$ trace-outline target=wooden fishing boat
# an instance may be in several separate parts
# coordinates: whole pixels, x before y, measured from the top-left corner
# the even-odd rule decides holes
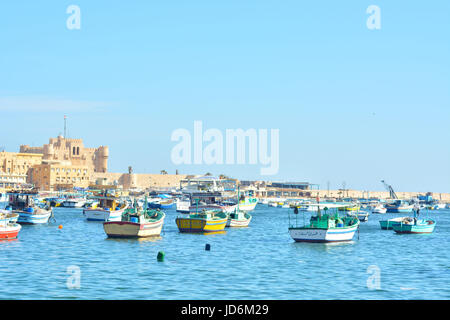
[[[67,198],[67,199],[63,201],[60,205],[61,207],[70,208],[79,208],[83,207],[86,203],[86,199],[82,198]]]
[[[372,208],[372,213],[377,214],[384,214],[388,211],[387,210],[383,205],[378,205]]]
[[[349,205],[343,206],[339,208],[339,211],[354,212],[356,212],[360,210],[361,206],[356,204],[353,204]]]
[[[175,203],[173,199],[167,199],[160,201],[160,208],[163,209],[169,209],[173,207]]]
[[[359,219],[354,216],[345,216],[343,217],[339,216],[339,207],[332,213],[328,213],[329,208],[325,208],[323,215],[319,207],[316,215],[311,216],[309,223],[299,227],[297,223],[298,208],[293,209],[296,214],[295,224],[290,220],[289,233],[293,240],[297,242],[318,242],[322,243],[331,242],[338,242],[351,241],[359,227],[360,222]]]
[[[386,208],[388,213],[408,213],[413,211],[414,207],[414,205],[407,202],[403,200],[396,200],[392,203],[386,204]]]
[[[19,217],[19,214],[8,210],[4,210],[0,209],[0,221],[3,222],[7,222],[16,223]]]
[[[251,191],[247,191],[247,194],[242,194],[239,198],[239,202],[238,202],[240,210],[245,211],[250,211],[254,210],[258,202],[258,198],[257,198],[253,196],[253,191],[249,190]]]
[[[369,217],[370,213],[365,211],[359,211],[357,212],[349,212],[348,211],[347,216],[355,217],[358,218],[360,222],[367,222]]]
[[[387,220],[383,220],[379,221],[381,229],[384,230],[392,230],[393,224],[402,222],[403,220],[412,219],[409,217],[398,217],[396,218],[395,218]]]
[[[48,223],[49,218],[52,214],[52,210],[49,205],[42,207],[35,205],[33,198],[38,193],[34,193],[28,192],[29,193],[19,192],[11,192],[13,193],[8,193],[9,197],[9,203],[6,209],[11,211],[11,214],[19,214],[16,221],[21,224],[43,224]]]
[[[406,222],[403,221],[399,223],[394,223],[392,227],[393,229],[396,233],[405,234],[414,234],[431,233],[433,232],[436,225],[435,221],[431,219],[412,219],[412,222],[411,220]]]
[[[135,207],[124,210],[121,221],[112,221],[103,223],[104,230],[108,237],[113,238],[139,238],[159,236],[164,222],[165,215],[164,211],[148,209],[138,209]]]
[[[228,215],[222,211],[202,211],[204,212],[193,213],[176,218],[176,223],[178,228],[180,232],[185,233],[210,233],[223,232],[226,225],[228,219]]]
[[[102,222],[111,221],[121,221],[122,214],[128,206],[126,202],[121,202],[119,198],[113,195],[108,195],[106,192],[102,195],[93,196],[92,199],[98,200],[98,204],[94,206],[86,208],[82,211],[88,221],[104,221]]]
[[[242,211],[237,208],[236,208],[234,212],[228,214],[228,218],[227,222],[226,227],[248,227],[249,224],[252,218],[252,217],[248,212]]]
[[[5,222],[4,223],[0,223],[0,240],[12,239],[16,239],[18,236],[18,234],[21,229],[21,225],[17,223]]]

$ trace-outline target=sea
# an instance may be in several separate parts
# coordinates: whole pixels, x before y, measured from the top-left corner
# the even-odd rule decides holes
[[[288,231],[289,222],[296,221],[300,225],[309,220],[310,213],[294,215],[292,209],[269,207],[260,203],[251,213],[253,218],[248,228],[228,229],[222,234],[207,235],[179,233],[175,220],[179,214],[173,209],[167,209],[161,237],[149,239],[108,239],[100,222],[87,222],[81,209],[54,208],[54,220],[45,225],[24,225],[16,240],[0,241],[0,299],[151,300],[268,300],[369,300],[450,299],[450,210],[423,211],[420,216],[435,219],[437,223],[434,233],[419,235],[400,235],[391,230],[380,230],[379,220],[401,216],[406,214],[371,214],[367,222],[362,223],[352,242],[335,244],[295,243],[290,237]],[[164,252],[164,261],[157,261],[158,252]],[[208,244],[211,250],[205,250]]]

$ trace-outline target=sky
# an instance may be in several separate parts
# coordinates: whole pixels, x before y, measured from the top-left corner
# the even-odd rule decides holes
[[[365,190],[384,190],[381,180],[385,180],[399,191],[432,192],[450,192],[450,132],[448,128],[450,117],[450,2],[446,0],[432,2],[364,0],[332,1],[265,0],[189,1],[19,1],[1,1],[0,8],[0,144],[6,151],[17,152],[21,144],[40,146],[63,132],[63,117],[67,114],[68,138],[83,138],[86,147],[110,146],[109,172],[126,172],[129,165],[138,173],[159,173],[162,169],[170,173],[199,174],[203,173],[224,174],[243,180],[301,181],[318,184],[324,189],[347,188]],[[176,129],[185,129],[194,134],[194,121],[202,121],[203,130],[216,129],[225,135],[226,129],[279,129],[279,169],[275,175],[261,175],[262,164],[175,164],[170,155],[177,143],[170,138]],[[366,11],[371,4],[380,7],[381,29],[370,30],[366,23],[370,15]],[[68,29],[67,22],[74,14],[66,10],[71,4],[80,7],[80,29]]]

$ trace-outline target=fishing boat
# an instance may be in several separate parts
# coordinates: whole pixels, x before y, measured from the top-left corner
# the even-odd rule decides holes
[[[21,229],[21,225],[17,223],[8,222],[4,221],[6,222],[0,222],[0,240],[4,240],[15,239],[18,237],[18,234]]]
[[[150,209],[141,209],[136,205],[132,208],[128,208],[123,213],[121,221],[111,221],[103,223],[104,230],[108,237],[113,238],[139,238],[159,236],[164,222],[165,214],[163,211]]]
[[[384,214],[388,211],[387,210],[383,205],[380,204],[375,206],[372,209],[372,213],[377,214]]]
[[[35,204],[33,198],[38,193],[26,192],[12,192],[8,193],[9,197],[9,202],[6,208],[7,210],[11,211],[11,214],[18,214],[17,222],[21,224],[43,224],[48,223],[49,218],[52,214],[52,208],[48,205],[44,205],[41,207]]]
[[[19,213],[11,212],[12,211],[0,209],[0,222],[7,222],[16,223],[19,217]]]
[[[126,202],[121,202],[119,198],[114,195],[110,195],[105,191],[102,195],[98,195],[91,197],[98,201],[98,205],[97,205],[83,209],[83,213],[88,221],[121,221],[122,214],[128,206]]]
[[[237,207],[234,212],[228,214],[228,219],[226,225],[226,227],[248,227],[249,224],[252,218],[252,216],[247,212],[240,210]]]
[[[321,243],[332,242],[338,242],[351,241],[359,227],[360,222],[359,219],[353,216],[347,216],[341,217],[339,214],[339,207],[324,208],[324,215],[317,204],[318,208],[316,215],[311,216],[309,223],[299,227],[297,221],[298,208],[294,209],[295,217],[295,223],[290,219],[289,233],[293,240],[297,242],[317,242]],[[333,209],[334,212],[328,212]]]
[[[274,207],[278,207],[278,202],[274,201],[272,201],[268,203],[269,206]]]
[[[189,213],[190,211],[191,201],[190,197],[186,196],[177,199],[176,204],[176,211],[178,212],[185,213]]]
[[[86,199],[82,198],[68,198],[62,202],[60,206],[62,207],[69,208],[79,208],[83,207],[86,203]]]
[[[405,221],[405,223],[408,219],[412,219],[409,217],[398,217],[393,219],[383,220],[379,221],[381,229],[384,230],[392,230],[393,224],[403,222],[401,221]]]
[[[386,204],[386,208],[388,213],[408,213],[413,211],[414,207],[414,205],[406,201],[397,199],[394,202]]]
[[[240,210],[245,211],[250,211],[254,210],[258,202],[258,198],[254,197],[253,192],[251,190],[246,193],[248,194],[242,194],[239,199],[239,206]]]
[[[204,211],[196,213],[191,213],[191,214],[176,218],[176,223],[178,228],[181,233],[212,233],[223,232],[228,220],[228,215],[222,211],[214,211]]]
[[[160,210],[161,209],[169,209],[173,207],[175,203],[173,199],[164,199],[166,200],[161,200],[159,203]]]
[[[347,216],[355,217],[358,218],[360,222],[367,222],[369,217],[370,213],[366,211],[359,211],[357,212],[349,212],[348,211]]]
[[[435,221],[431,219],[420,219],[415,220],[413,219],[405,222],[403,221],[399,223],[394,223],[392,227],[395,232],[401,234],[412,234],[431,233],[433,232],[436,225]]]
[[[411,234],[432,233],[436,225],[436,221],[429,219],[419,219],[419,213],[420,209],[416,205],[413,211],[415,213],[413,218],[409,217],[404,219],[399,222],[392,223],[392,228],[396,233],[403,234]]]
[[[359,204],[352,203],[352,204],[345,205],[341,207],[339,207],[339,211],[354,212],[360,211],[361,207]]]

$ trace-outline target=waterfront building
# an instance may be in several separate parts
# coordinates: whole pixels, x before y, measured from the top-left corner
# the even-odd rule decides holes
[[[31,181],[28,177],[31,170],[33,166],[42,163],[42,154],[32,154],[22,153],[8,152],[2,151],[0,154],[0,188],[15,188],[26,183],[31,183]]]

